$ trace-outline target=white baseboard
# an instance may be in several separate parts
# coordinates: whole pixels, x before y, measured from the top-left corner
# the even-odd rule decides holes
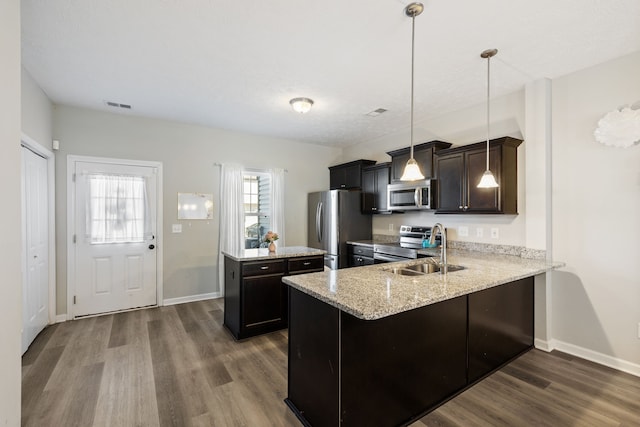
[[[59,323],[66,322],[67,320],[67,315],[66,313],[64,314],[60,314],[55,317],[55,323]]]
[[[165,306],[185,303],[211,299],[220,298],[223,294],[220,292],[214,292],[212,293],[201,294],[195,295],[175,298],[167,299],[163,300],[163,305]]]
[[[534,342],[534,346],[539,349],[549,352],[555,349],[556,350],[590,361],[636,376],[640,377],[640,364],[638,364],[601,353],[585,348],[557,340],[544,341],[537,338]]]
[[[552,343],[549,341],[544,340],[535,338],[537,339],[534,339],[534,348],[542,350],[546,352],[550,352],[555,349],[552,347]]]

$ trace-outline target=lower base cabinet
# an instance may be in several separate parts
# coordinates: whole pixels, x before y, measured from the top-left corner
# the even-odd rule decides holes
[[[377,320],[364,321],[293,288],[289,288],[290,302],[288,380],[288,396],[285,401],[305,426],[394,426],[410,424],[533,346],[533,277]]]
[[[491,288],[468,295],[468,305],[469,317],[468,334],[469,370],[468,374],[470,383],[477,381],[497,369],[514,356],[533,346],[534,299],[532,279],[528,278],[497,287]]]
[[[284,258],[272,260],[238,261],[225,256],[225,286],[224,309],[224,325],[236,339],[242,339],[286,328],[288,324],[288,301],[287,286],[282,283],[282,278],[286,275],[322,271],[324,265],[322,256]]]

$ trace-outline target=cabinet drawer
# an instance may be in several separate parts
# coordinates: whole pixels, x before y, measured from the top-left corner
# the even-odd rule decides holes
[[[289,274],[294,274],[307,272],[312,271],[322,271],[324,267],[324,260],[322,256],[318,257],[296,258],[289,260]]]
[[[284,260],[279,260],[277,261],[263,261],[249,262],[243,263],[242,268],[242,276],[245,277],[259,275],[265,275],[281,273],[285,272],[285,265]]]
[[[353,255],[358,255],[368,257],[373,257],[373,247],[357,245],[352,245],[352,251]]]

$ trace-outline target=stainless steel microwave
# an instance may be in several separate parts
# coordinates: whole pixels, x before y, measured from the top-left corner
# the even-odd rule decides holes
[[[428,210],[433,208],[433,187],[435,187],[435,180],[426,179],[428,180],[411,181],[399,183],[389,184],[387,188],[387,194],[388,210],[393,211],[420,210]]]

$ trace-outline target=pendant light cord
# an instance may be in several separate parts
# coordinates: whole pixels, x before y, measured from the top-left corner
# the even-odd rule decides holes
[[[486,170],[489,171],[489,151],[490,129],[490,61],[491,57],[489,55],[487,58],[487,110],[486,108],[487,113],[486,117],[487,127],[487,135],[486,139],[487,141],[486,166]]]
[[[413,159],[414,158],[413,143],[414,137],[413,139],[414,106],[414,64],[415,36],[415,13],[412,17],[412,36],[411,65],[411,91],[410,95],[411,97],[410,132],[410,158]]]

